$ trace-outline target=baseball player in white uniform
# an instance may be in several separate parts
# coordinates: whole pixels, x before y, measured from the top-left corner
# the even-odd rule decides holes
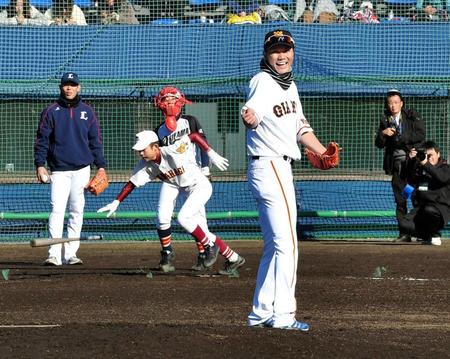
[[[155,130],[158,136],[161,145],[165,146],[173,144],[185,135],[196,132],[206,140],[203,130],[197,118],[191,115],[182,114],[182,109],[185,104],[192,104],[177,87],[167,86],[162,88],[154,99],[155,106],[160,109],[164,117],[164,121]],[[172,269],[175,253],[172,243],[172,228],[171,223],[176,201],[180,193],[177,187],[163,181],[160,193],[157,209],[157,230],[161,245],[161,255],[160,266],[164,268],[168,268]],[[210,172],[208,156],[196,146],[191,146],[191,150],[194,152],[197,163],[202,168],[202,173],[209,177]],[[197,262],[191,268],[195,270],[201,270],[208,269],[204,266],[205,250],[200,242],[196,242],[198,247],[198,252]],[[203,210],[205,218],[206,224],[206,212]]]
[[[248,325],[256,327],[269,327],[305,331],[309,331],[309,324],[295,320],[296,307],[295,290],[297,277],[298,247],[296,229],[297,211],[291,161],[300,160],[301,154],[298,146],[299,142],[315,153],[324,153],[326,149],[315,136],[310,125],[304,116],[296,85],[293,81],[292,69],[295,42],[291,34],[284,30],[275,30],[266,34],[264,44],[264,55],[260,65],[261,71],[250,80],[247,102],[240,112],[246,128],[246,145],[249,158],[248,171],[248,182],[257,203],[264,244],[263,252],[258,271],[252,310],[248,317]]]
[[[220,238],[209,231],[204,215],[204,207],[212,193],[212,186],[195,161],[195,156],[192,150],[193,142],[200,144],[209,157],[212,163],[222,171],[228,169],[228,160],[217,154],[201,137],[198,133],[186,135],[172,145],[160,147],[158,135],[152,131],[142,131],[136,135],[137,141],[133,148],[142,158],[137,164],[129,181],[124,187],[121,192],[113,202],[98,210],[98,212],[108,212],[107,217],[111,216],[117,209],[119,205],[134,188],[143,186],[149,182],[159,179],[169,184],[180,192],[185,193],[186,199],[179,212],[177,218],[181,226],[189,233],[205,248],[206,254],[204,263],[206,267],[210,267],[216,262],[218,253],[225,256],[230,263],[234,263],[236,268],[244,264],[245,260],[230,248]]]
[[[158,136],[161,145],[165,146],[173,144],[181,138],[186,135],[197,133],[200,141],[194,142],[196,146],[190,146],[197,165],[201,168],[201,172],[210,179],[210,162],[206,151],[208,148],[205,135],[200,123],[196,117],[182,113],[182,107],[186,104],[192,104],[177,87],[167,86],[160,90],[154,100],[155,106],[159,108],[165,117],[165,121],[158,126],[155,130]],[[185,194],[178,189],[176,185],[163,181],[157,207],[157,230],[161,245],[161,258],[159,266],[163,269],[174,270],[173,261],[175,254],[172,244],[172,232],[171,223],[176,201],[180,198],[183,202]],[[240,261],[233,261],[236,257],[232,255],[233,251],[229,248],[219,251],[226,259],[224,266],[218,273],[225,275],[232,274],[236,269],[244,264],[244,260],[242,256]],[[196,242],[198,250],[197,262],[191,268],[198,271],[208,269],[204,262],[206,255],[205,250],[200,242]],[[207,224],[205,208],[201,208],[201,226],[205,231],[209,231]]]

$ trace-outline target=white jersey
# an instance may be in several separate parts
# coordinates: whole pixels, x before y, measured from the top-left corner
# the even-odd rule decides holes
[[[194,146],[187,135],[181,138],[172,145],[160,147],[161,157],[161,162],[158,164],[152,161],[146,161],[143,159],[139,161],[134,170],[130,180],[136,187],[140,187],[158,178],[165,182],[173,184],[179,187],[187,187],[197,184],[199,177],[203,176],[200,169],[196,164],[194,158],[194,154],[191,147]]]
[[[250,156],[287,156],[295,160],[299,160],[301,156],[300,150],[297,143],[299,138],[306,132],[312,132],[313,130],[304,116],[296,85],[293,81],[288,90],[283,90],[269,74],[265,72],[260,72],[251,79],[249,86],[249,92],[247,101],[244,108],[251,108],[255,111],[259,124],[255,130],[247,129],[247,154]]]
[[[188,135],[194,132],[198,132],[200,134],[206,139],[206,137],[200,124],[197,118],[191,115],[182,114],[177,120],[176,123],[177,125],[175,131],[168,130],[164,122],[156,128],[155,132],[157,133],[159,139],[162,146],[165,146],[173,144],[185,135]],[[204,167],[209,166],[209,158],[206,154],[202,152],[198,146],[191,146],[191,150],[194,152],[196,161],[200,167]]]

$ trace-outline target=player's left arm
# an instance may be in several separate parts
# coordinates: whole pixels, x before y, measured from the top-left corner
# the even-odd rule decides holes
[[[305,152],[310,164],[314,167],[322,170],[326,170],[337,167],[339,165],[340,153],[340,148],[338,144],[334,142],[329,142],[326,149],[317,138],[312,131],[304,133],[300,138],[300,142],[305,146]]]
[[[188,120],[190,133],[198,133],[207,143],[207,138],[199,121],[195,116],[186,116],[187,120]],[[200,164],[202,171],[204,175],[208,176],[210,175],[209,171],[210,159],[206,152],[199,146],[200,150],[201,148],[200,155]]]
[[[300,136],[299,141],[299,142],[309,150],[315,153],[319,154],[323,154],[326,150],[326,149],[318,139],[315,135],[314,132],[310,131],[311,132],[306,132]]]

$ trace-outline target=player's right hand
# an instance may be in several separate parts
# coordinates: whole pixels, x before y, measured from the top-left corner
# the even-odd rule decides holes
[[[255,112],[252,108],[243,107],[241,111],[241,117],[245,126],[250,129],[256,129],[259,123],[258,118]]]
[[[219,170],[224,171],[226,171],[229,165],[228,161],[229,160],[221,156],[217,153],[211,148],[210,148],[207,153],[212,164],[216,166]]]
[[[103,207],[97,210],[97,214],[98,213],[109,211],[108,212],[106,216],[108,218],[114,213],[115,213],[120,204],[120,201],[118,200],[114,200],[114,201]]]
[[[42,166],[41,166],[36,169],[36,175],[39,183],[49,183],[50,181],[50,177],[48,172],[46,168]]]

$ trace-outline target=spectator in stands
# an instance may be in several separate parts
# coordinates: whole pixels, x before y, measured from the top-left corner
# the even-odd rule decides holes
[[[378,24],[380,22],[379,21],[374,11],[372,2],[368,1],[363,1],[360,5],[360,6],[359,10],[354,13],[353,14],[353,20],[355,20],[362,23],[374,23]]]
[[[396,217],[399,224],[407,213],[407,200],[402,196],[402,192],[407,182],[406,161],[409,153],[420,146],[425,140],[425,126],[419,114],[414,110],[404,108],[405,102],[401,93],[397,89],[392,89],[387,92],[384,105],[384,114],[380,121],[375,141],[376,148],[384,149],[383,169],[385,173],[392,176],[391,183],[396,205]],[[400,232],[397,241],[407,242],[411,241],[410,235],[406,233],[399,227]]]
[[[231,12],[227,17],[227,24],[262,24],[262,11],[258,3],[253,1],[250,3],[243,4],[237,1],[229,1],[229,8]]]
[[[263,22],[268,21],[268,22],[277,21],[275,22],[282,21],[290,21],[289,15],[288,14],[282,7],[275,5],[270,4],[270,5],[261,6]]]
[[[313,10],[313,17],[312,21],[320,23],[335,23],[337,20],[337,16],[340,14],[336,7],[335,3],[331,0],[316,0],[318,2],[312,1],[310,5],[310,10]]]
[[[340,13],[339,12],[335,4],[332,0],[314,0],[310,1],[308,6],[306,6],[306,1],[302,1],[298,2],[296,6],[296,12],[294,16],[294,21],[297,21],[303,18],[303,22],[308,23],[318,22],[319,23],[335,23]]]
[[[121,24],[138,25],[139,22],[135,14],[134,6],[127,0],[101,0],[99,5],[100,15],[100,22],[105,25],[110,24]]]
[[[370,24],[368,23],[374,23],[378,24],[380,22],[378,19],[371,1],[363,1],[359,6],[359,10],[353,12],[354,1],[345,0],[343,6],[343,10],[338,22],[342,23],[347,22],[358,22]]]
[[[50,21],[39,11],[35,7],[30,4],[29,0],[12,0],[9,6],[0,12],[0,25],[28,25],[32,26],[45,25],[49,25]]]
[[[53,5],[45,12],[45,16],[50,20],[52,25],[87,25],[86,19],[84,14],[80,7],[74,4],[74,0],[54,0]]]
[[[426,141],[420,150],[411,150],[407,164],[408,183],[411,187],[412,192],[408,191],[405,197],[412,195],[412,200],[416,206],[406,215],[402,219],[400,223],[403,232],[408,233],[422,239],[424,244],[441,245],[441,231],[450,220],[450,167],[446,161],[441,158],[439,146],[433,141]]]
[[[416,6],[417,14],[417,21],[448,21],[448,13],[450,9],[450,0],[446,0],[444,3],[444,0],[417,0]]]

